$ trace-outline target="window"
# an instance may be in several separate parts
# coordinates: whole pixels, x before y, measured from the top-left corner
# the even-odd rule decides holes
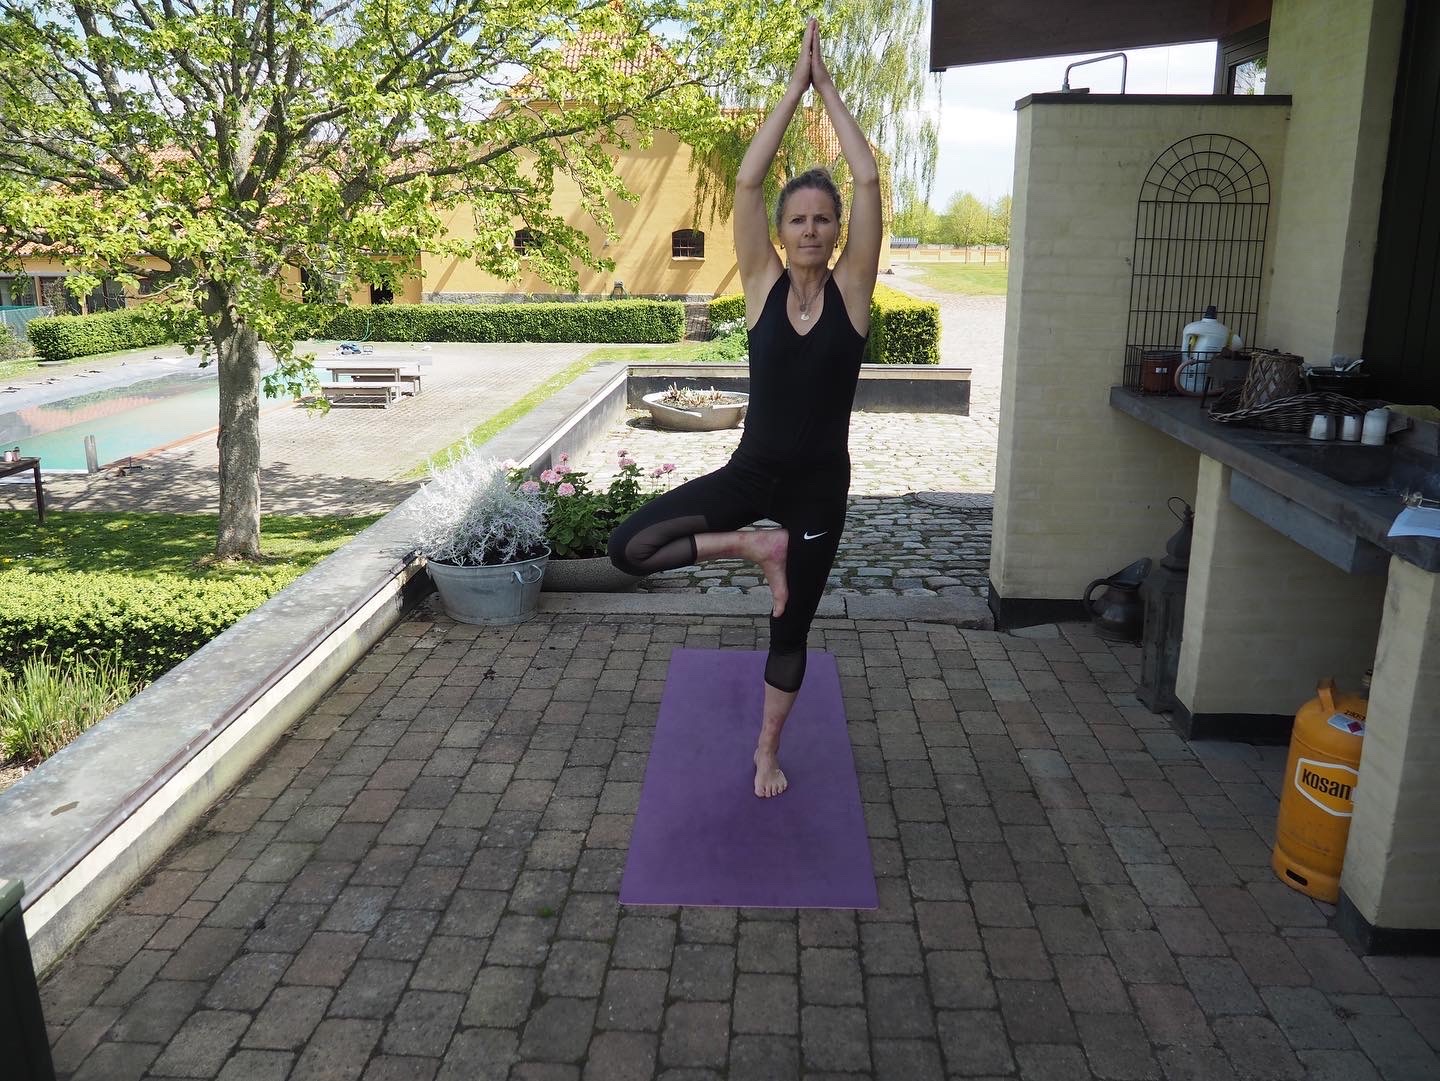
[[[1265,93],[1267,65],[1269,23],[1266,22],[1221,40],[1217,52],[1215,93],[1222,95],[1261,95]]]
[[[323,302],[323,279],[319,274],[302,265],[300,269],[300,282],[302,301],[309,303]]]
[[[515,232],[514,237],[513,245],[516,252],[523,253],[536,245],[536,239],[534,233],[529,229],[523,228]]]
[[[704,258],[704,233],[698,230],[688,229],[681,229],[672,232],[672,258]]]
[[[370,299],[372,305],[385,305],[394,303],[394,294],[392,288],[385,286],[372,284],[370,288]]]

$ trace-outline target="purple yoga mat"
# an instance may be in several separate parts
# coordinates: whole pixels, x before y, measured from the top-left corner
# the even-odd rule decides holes
[[[632,835],[619,897],[621,904],[753,907],[874,909],[878,903],[869,847],[834,656],[811,651],[804,683],[783,732],[780,759],[790,787],[778,797],[763,800],[754,796],[752,754],[761,723],[765,653],[755,651],[678,649],[673,652]]]

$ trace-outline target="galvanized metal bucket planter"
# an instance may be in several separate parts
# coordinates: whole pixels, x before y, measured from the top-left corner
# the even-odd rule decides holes
[[[425,566],[436,586],[446,613],[459,622],[483,625],[505,625],[523,622],[534,616],[549,554],[548,548],[541,556],[512,563],[488,566],[459,566],[431,560]]]
[[[683,408],[664,404],[661,400],[669,392],[661,391],[645,395],[642,400],[650,412],[656,427],[676,431],[711,431],[732,428],[739,425],[748,407],[748,394],[741,392],[727,392],[730,397],[740,400],[724,404],[699,406],[694,408]]]

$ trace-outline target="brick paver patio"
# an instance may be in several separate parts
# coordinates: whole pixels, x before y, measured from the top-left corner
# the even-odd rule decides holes
[[[1284,749],[1182,741],[1134,700],[1135,650],[1102,643],[1080,625],[1009,635],[903,622],[818,621],[811,645],[837,655],[882,906],[875,912],[619,908],[617,890],[671,649],[763,647],[766,621],[739,617],[544,615],[515,629],[459,626],[424,606],[379,644],[43,983],[42,994],[62,1077],[114,1081],[142,1078],[574,1081],[995,1078],[1400,1081],[1440,1078],[1440,958],[1356,958],[1326,924],[1331,910],[1281,885],[1267,866]],[[945,362],[974,368],[971,417],[856,416],[857,479],[836,591],[974,593],[982,589],[990,515],[983,503],[952,512],[909,495],[922,489],[983,492],[993,475],[1003,298],[935,298],[942,304]],[[753,589],[739,568],[674,576],[650,585],[689,592]],[[387,506],[404,492],[379,477],[358,490]],[[667,455],[659,441],[629,448],[649,466]],[[690,455],[708,469],[720,441]],[[306,506],[308,476],[287,494]]]
[[[47,979],[42,989],[59,1069],[73,1078],[366,1079],[601,1079],[970,1078],[1424,1079],[1440,1076],[1440,959],[1358,959],[1326,925],[1327,909],[1280,884],[1266,866],[1282,749],[1184,742],[1133,700],[1134,649],[1107,646],[1079,626],[1031,638],[921,624],[820,621],[814,643],[837,654],[882,903],[878,912],[620,909],[616,894],[671,649],[758,647],[765,622],[746,618],[545,616],[513,629],[459,626],[423,607],[375,648]]]

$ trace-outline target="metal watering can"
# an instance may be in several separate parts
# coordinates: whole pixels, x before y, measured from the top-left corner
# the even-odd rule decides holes
[[[1143,625],[1144,610],[1139,591],[1152,566],[1152,560],[1145,556],[1110,576],[1093,581],[1084,592],[1082,600],[1099,636],[1110,640],[1135,642],[1139,640]],[[1092,596],[1101,585],[1107,588],[1098,598]]]

